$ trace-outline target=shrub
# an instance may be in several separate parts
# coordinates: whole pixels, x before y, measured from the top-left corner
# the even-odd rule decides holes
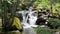
[[[60,27],[60,20],[55,18],[49,18],[50,27],[54,28],[52,29],[58,29],[56,28]]]
[[[38,34],[52,34],[52,31],[47,28],[35,28],[35,29],[37,33]]]

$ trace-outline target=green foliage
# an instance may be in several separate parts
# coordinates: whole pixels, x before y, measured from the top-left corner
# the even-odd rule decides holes
[[[2,7],[2,0],[0,0],[0,18],[2,15],[3,10]]]
[[[21,0],[19,5],[21,10],[22,9],[23,10],[24,8],[26,9],[26,7],[32,6],[35,1],[35,0]],[[22,8],[23,8],[23,9]]]
[[[36,0],[35,4],[37,8],[41,8],[39,7],[46,8],[44,7],[49,8],[50,8],[50,1],[48,0]]]
[[[52,15],[58,17],[59,19],[60,15],[60,0],[51,0],[53,1],[49,0],[36,0],[34,3],[34,5],[38,8],[49,8],[50,10],[51,7],[51,3],[52,5]]]
[[[52,23],[49,25],[53,25],[51,26],[55,28],[56,27],[60,27],[60,20],[55,18],[56,19],[52,18],[49,18],[49,23]]]
[[[53,16],[58,16],[59,18],[60,14],[60,3],[55,3],[57,4],[53,5],[53,12],[52,10]]]
[[[35,28],[35,29],[37,33],[38,34],[52,34],[52,31],[47,28]]]
[[[11,4],[13,3],[11,2],[15,3],[13,2],[17,2],[17,0],[3,0],[6,1]]]

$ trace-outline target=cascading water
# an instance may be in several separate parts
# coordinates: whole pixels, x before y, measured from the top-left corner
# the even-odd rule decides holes
[[[23,24],[23,34],[36,34],[36,31],[29,25],[32,25],[27,23],[28,18],[26,16],[26,12],[29,13],[29,11],[23,12],[25,11],[20,11],[17,13],[21,13],[23,17],[22,26]],[[27,14],[27,16],[28,16],[28,15]]]
[[[32,11],[30,12],[29,12],[27,16],[29,21],[29,24],[33,27],[38,27],[34,24],[36,24],[37,16],[36,12],[35,14],[36,11]]]

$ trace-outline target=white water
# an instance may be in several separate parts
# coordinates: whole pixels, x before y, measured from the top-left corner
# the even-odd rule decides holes
[[[25,17],[25,12],[23,10],[22,12],[20,11],[17,13],[22,13],[23,17],[22,26],[23,24],[23,34],[36,34],[36,32],[31,26],[31,21],[29,25],[27,22],[27,19],[29,18]],[[33,24],[35,24],[34,22]],[[28,12],[28,11],[27,10],[27,12]]]
[[[34,24],[36,24],[37,16],[37,14],[35,12],[37,11],[32,11],[31,13],[30,11],[27,17],[29,16],[31,18],[28,18],[30,26],[35,27],[36,27],[38,26]]]
[[[26,23],[29,24],[30,26],[32,26],[32,27],[37,27],[37,25],[35,25],[37,19],[37,14],[35,12],[37,11],[31,11],[29,12],[29,11],[25,11],[25,12],[24,11],[19,11],[18,13],[22,13],[23,19],[22,23],[24,23],[24,24]],[[29,23],[26,21],[29,20]],[[28,17],[30,17],[29,19]],[[27,14],[27,17],[26,14]],[[28,14],[27,13],[28,13]]]

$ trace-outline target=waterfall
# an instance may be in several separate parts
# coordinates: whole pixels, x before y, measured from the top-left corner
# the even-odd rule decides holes
[[[21,13],[23,17],[22,26],[23,24],[23,34],[36,34],[36,31],[30,26],[31,25],[27,23],[27,19],[29,18],[26,17],[26,13],[29,13],[29,11],[23,12],[25,11],[20,11],[17,13]],[[28,15],[27,14],[27,16],[28,16]]]
[[[27,18],[29,21],[30,26],[34,27],[38,27],[37,26],[36,24],[35,26],[37,18],[37,14],[35,12],[37,11],[30,11],[27,16]],[[28,22],[27,21],[27,23],[28,23]]]

